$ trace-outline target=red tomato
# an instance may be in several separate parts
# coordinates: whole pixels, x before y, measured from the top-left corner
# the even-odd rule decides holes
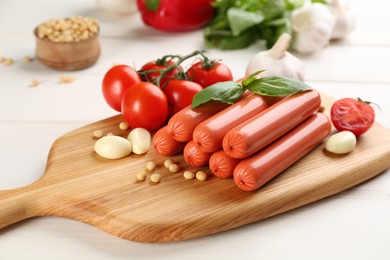
[[[233,80],[232,74],[229,68],[224,64],[217,62],[213,62],[209,65],[205,64],[201,61],[194,64],[188,69],[187,74],[188,78],[193,81],[199,84],[204,88],[216,83],[225,81],[229,81]]]
[[[122,101],[122,112],[124,119],[129,125],[132,128],[140,127],[148,130],[149,131],[153,131],[158,129],[164,125],[167,119],[168,113],[168,105],[167,100],[162,90],[152,83],[146,82],[141,82],[134,85],[126,91]]]
[[[358,99],[348,98],[345,98],[338,100],[332,105],[331,112],[331,118],[332,122],[336,129],[340,131],[346,130],[351,132],[358,136],[362,134],[368,130],[373,124],[375,119],[375,111],[369,103],[362,101]]]
[[[182,109],[190,105],[195,94],[202,90],[202,86],[196,83],[191,81],[181,80],[171,80],[168,84],[163,90],[166,96],[168,101],[169,111],[169,116],[173,115]]]
[[[131,86],[136,83],[141,82],[140,78],[136,71],[132,68],[126,65],[117,65],[108,70],[105,75],[102,82],[102,87],[103,95],[105,99],[109,106],[116,110],[116,111],[121,112],[121,104],[122,98],[127,89]]]
[[[151,71],[155,70],[157,71],[148,73],[146,75],[142,75],[142,72],[141,75],[143,81],[148,81],[156,84],[155,80],[160,76],[160,72],[158,71],[157,70],[163,70],[175,63],[171,60],[166,62],[166,67],[162,62],[158,61],[152,61],[145,64],[141,67],[141,71]],[[179,72],[179,71],[176,67],[165,74],[160,81],[160,87],[165,87],[166,83],[171,79],[175,78],[175,77]]]

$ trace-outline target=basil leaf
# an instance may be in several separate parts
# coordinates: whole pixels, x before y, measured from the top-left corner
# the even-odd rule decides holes
[[[266,70],[261,70],[259,71],[258,71],[250,75],[244,80],[242,82],[243,85],[246,86],[253,82],[259,74],[260,74]]]
[[[256,94],[266,96],[277,96],[275,97],[285,96],[312,89],[303,82],[295,79],[286,77],[273,76],[271,77],[266,77],[253,80],[250,84],[247,85],[243,84],[243,87]]]
[[[202,104],[206,103],[211,100],[216,100],[220,101],[224,103],[231,104],[235,103],[241,96],[245,91],[238,82],[231,81],[224,82],[220,82],[203,89],[194,96],[191,107],[195,108]]]
[[[230,26],[233,36],[238,36],[242,32],[251,27],[262,22],[264,19],[263,15],[257,12],[249,12],[243,9],[231,7],[227,12],[227,15]]]

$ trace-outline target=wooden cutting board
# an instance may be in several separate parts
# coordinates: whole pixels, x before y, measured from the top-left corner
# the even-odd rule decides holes
[[[212,177],[203,182],[196,180],[187,180],[183,178],[183,171],[190,168],[184,161],[182,155],[172,157],[181,167],[181,173],[170,173],[161,165],[166,158],[156,155],[154,151],[142,156],[134,155],[118,160],[109,160],[99,157],[93,150],[94,142],[93,131],[99,129],[119,135],[126,136],[128,132],[119,130],[118,126],[122,116],[115,116],[83,127],[66,134],[55,141],[49,153],[46,170],[42,178],[30,185],[13,190],[0,191],[0,228],[4,227],[27,218],[38,216],[59,216],[73,219],[87,223],[122,238],[142,242],[162,242],[183,240],[215,233],[234,228],[278,214],[338,193],[376,176],[390,167],[390,131],[377,123],[368,132],[359,138],[357,147],[352,153],[342,156],[327,155],[322,145],[317,148],[262,188],[253,192],[240,191],[231,179],[219,179]],[[144,169],[146,162],[152,160],[158,164],[157,170],[162,176],[161,183],[153,185],[149,181],[141,182],[136,181],[137,172]],[[328,114],[333,99],[323,96],[323,104]]]

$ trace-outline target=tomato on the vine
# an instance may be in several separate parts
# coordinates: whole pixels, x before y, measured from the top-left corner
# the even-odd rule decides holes
[[[331,119],[333,124],[337,130],[341,131],[345,130],[350,131],[355,134],[356,137],[364,133],[373,125],[375,118],[375,112],[373,108],[369,102],[365,102],[359,99],[347,98],[342,99],[338,100],[332,105],[331,110]]]
[[[229,68],[224,64],[219,62],[211,61],[200,61],[195,63],[189,68],[187,72],[187,76],[190,80],[195,82],[199,84],[204,88],[216,83],[225,81],[229,81],[233,80],[232,74]]]
[[[140,78],[136,71],[132,68],[126,65],[117,65],[108,70],[105,75],[102,82],[102,89],[103,95],[105,99],[109,106],[116,110],[116,111],[121,112],[121,103],[123,96],[127,89],[136,83],[141,82]]]
[[[182,109],[190,105],[195,94],[196,94],[203,89],[202,86],[197,83],[191,81],[183,80],[171,80],[168,84],[163,90],[167,98],[169,109],[169,116],[173,115]]]
[[[134,85],[126,91],[122,101],[122,113],[125,120],[131,128],[141,127],[151,131],[157,130],[165,124],[168,116],[168,106],[167,99],[162,90],[155,85],[149,82],[141,82]]]
[[[162,70],[164,70],[168,67],[174,64],[175,62],[171,60],[165,61],[165,62],[161,60],[157,60],[155,61],[151,61],[143,65],[139,73],[143,81],[148,81],[156,84],[155,80],[160,76]],[[160,87],[164,87],[166,85],[168,81],[174,78],[179,73],[179,69],[175,68],[173,68],[173,69],[165,73],[165,75],[161,78],[160,83]],[[151,72],[146,72],[149,71]]]

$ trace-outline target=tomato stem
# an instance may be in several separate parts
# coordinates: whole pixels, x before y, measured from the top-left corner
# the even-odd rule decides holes
[[[207,69],[213,68],[215,64],[215,60],[211,60],[203,51],[198,50],[186,55],[166,55],[156,60],[156,64],[163,65],[167,68],[160,70],[148,70],[144,71],[140,70],[138,72],[142,77],[147,79],[147,74],[152,73],[159,72],[159,76],[152,83],[156,84],[159,88],[164,89],[169,81],[166,82],[164,86],[161,86],[161,81],[167,73],[175,69],[179,71],[173,79],[188,80],[187,74],[180,65],[182,63],[190,58],[197,56],[201,56],[202,60],[202,66]],[[171,65],[167,65],[169,61],[175,61]]]

